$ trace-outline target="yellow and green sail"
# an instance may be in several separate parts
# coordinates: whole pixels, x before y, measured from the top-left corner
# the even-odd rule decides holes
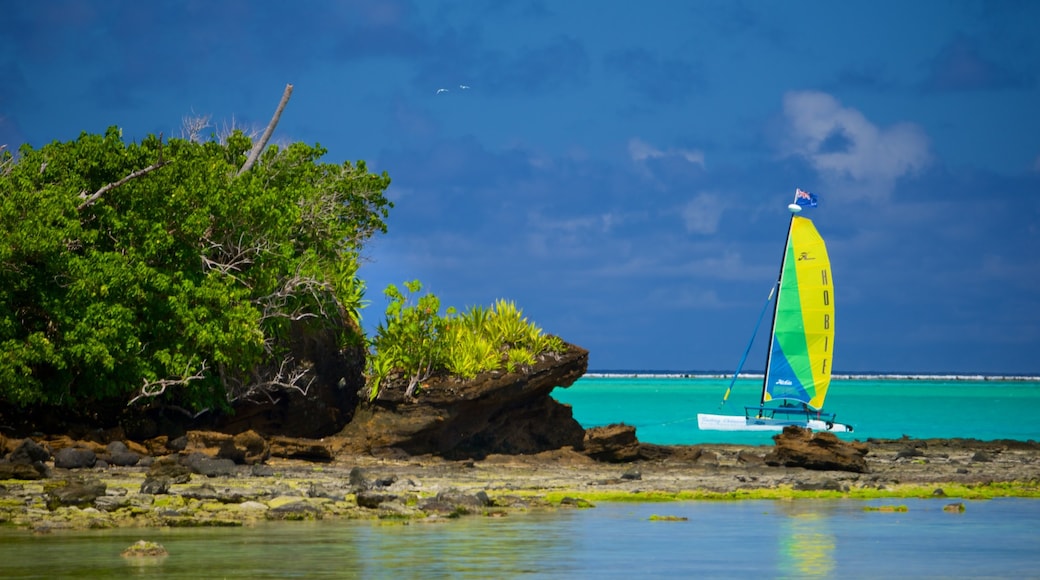
[[[830,265],[824,242],[810,219],[793,215],[782,267],[775,309],[773,331],[765,375],[762,402],[781,400],[808,405],[812,409],[822,409],[830,382],[834,331],[834,298]]]

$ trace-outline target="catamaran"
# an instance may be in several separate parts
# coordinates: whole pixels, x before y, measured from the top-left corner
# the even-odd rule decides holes
[[[831,379],[834,332],[834,296],[830,265],[825,243],[810,219],[800,215],[804,207],[816,207],[817,196],[796,188],[794,203],[788,206],[791,216],[785,249],[777,282],[771,289],[750,342],[724,395],[722,405],[727,400],[750,350],[768,305],[773,301],[773,320],[759,406],[746,406],[744,415],[697,414],[698,427],[703,430],[750,431],[780,431],[786,426],[795,425],[819,431],[852,432],[853,426],[836,422],[834,414],[822,412]]]

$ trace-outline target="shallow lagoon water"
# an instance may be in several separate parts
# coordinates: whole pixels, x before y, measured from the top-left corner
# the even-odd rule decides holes
[[[1040,408],[1040,381],[956,380],[923,379],[907,380],[876,379],[834,380],[827,397],[826,410],[836,413],[838,421],[853,424],[854,433],[838,435],[844,439],[889,438],[954,438],[1040,440],[1040,422],[1036,421],[1036,410]],[[558,388],[553,391],[553,398],[572,406],[574,416],[585,428],[623,422],[636,427],[636,435],[641,442],[663,444],[732,443],[766,445],[772,444],[772,433],[700,431],[696,423],[696,413],[743,414],[745,405],[757,405],[762,379],[742,378],[737,381],[728,402],[719,406],[730,379],[708,378],[607,376],[581,378],[568,388]]]
[[[185,529],[134,529],[57,532],[39,537],[11,529],[0,530],[0,577],[9,578],[503,578],[758,577],[781,578],[1035,578],[1040,570],[1040,499],[967,500],[961,514],[942,510],[951,499],[916,499],[912,500],[765,500],[680,502],[652,504],[607,503],[591,509],[513,515],[503,518],[471,517],[432,523],[345,521],[270,523],[247,528]],[[163,559],[125,559],[119,552],[140,538],[161,542],[171,554]],[[865,506],[906,506],[906,512],[865,511]],[[686,518],[682,521],[652,521],[653,515]]]

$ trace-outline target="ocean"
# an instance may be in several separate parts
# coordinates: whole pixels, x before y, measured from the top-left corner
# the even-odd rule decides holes
[[[853,425],[855,432],[839,434],[842,439],[863,440],[870,438],[952,438],[1040,440],[1040,421],[1035,420],[1040,404],[1040,377],[994,377],[944,375],[863,375],[854,377],[844,376],[833,381],[826,400],[825,411],[836,413],[838,421]],[[590,373],[568,388],[557,388],[552,394],[556,400],[572,406],[574,416],[585,428],[623,422],[635,427],[640,442],[660,444],[732,443],[769,445],[773,432],[699,431],[696,421],[697,413],[744,415],[744,407],[758,405],[761,388],[761,376],[741,376],[736,382],[728,400],[722,405],[722,399],[731,378],[717,375],[674,373]]]
[[[345,521],[267,523],[248,528],[65,530],[40,536],[0,526],[0,577],[5,578],[433,578],[734,578],[1040,578],[1040,499],[967,500],[938,498],[899,500],[790,500],[696,501],[661,503],[602,503],[590,509],[512,515],[505,518],[465,517],[440,523]],[[1035,378],[927,377],[869,377],[836,380],[826,407],[857,429],[843,438],[954,437],[985,439],[1040,439],[1040,423],[1033,418],[1040,402],[1040,380]],[[572,406],[575,417],[587,427],[622,422],[635,425],[640,441],[663,444],[714,442],[770,444],[770,434],[698,432],[696,412],[716,412],[728,381],[726,377],[603,373],[584,377],[567,389],[556,389],[553,397]],[[159,561],[124,560],[118,553],[140,538],[163,543],[171,555]],[[757,381],[751,376],[740,380],[723,410],[741,413],[743,405],[757,403]],[[942,508],[953,501],[963,501],[965,511],[953,514]],[[880,511],[865,508],[904,506],[906,511]],[[671,516],[672,522],[651,516]]]

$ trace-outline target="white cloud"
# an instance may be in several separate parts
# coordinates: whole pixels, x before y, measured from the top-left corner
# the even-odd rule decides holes
[[[692,233],[709,235],[717,232],[722,212],[726,209],[727,204],[720,195],[713,193],[701,192],[683,205],[680,212],[687,232]]]
[[[808,160],[827,184],[851,197],[871,198],[882,201],[888,198],[898,178],[913,174],[923,169],[930,163],[931,157],[928,137],[920,127],[912,123],[898,123],[884,128],[871,123],[859,110],[844,107],[833,97],[825,93],[813,91],[797,91],[786,94],[784,98],[784,112],[788,130],[782,152],[785,156],[799,156]]]
[[[630,156],[633,161],[637,163],[642,163],[649,159],[657,159],[671,157],[677,157],[683,159],[689,163],[703,167],[705,166],[704,152],[699,150],[679,149],[673,149],[661,150],[638,138],[632,138],[629,142],[628,147]]]

